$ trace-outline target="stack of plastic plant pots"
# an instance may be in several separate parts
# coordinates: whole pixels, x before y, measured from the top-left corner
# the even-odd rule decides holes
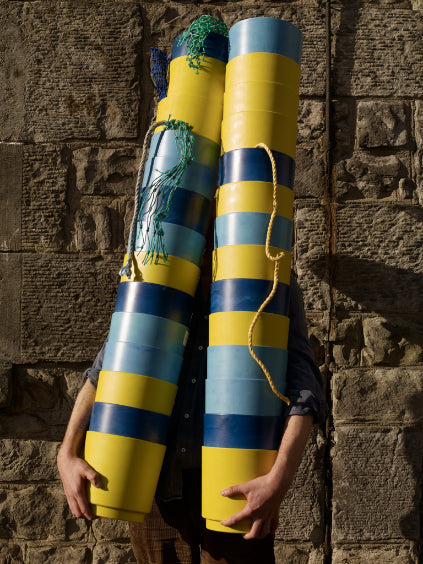
[[[266,257],[266,240],[275,196],[277,200],[277,209],[270,235],[270,250],[272,257],[283,251],[275,294],[259,317],[254,327],[252,344],[254,352],[266,368],[277,390],[283,394],[285,390],[289,320],[288,316],[293,202],[293,185],[300,75],[301,32],[289,22],[271,18],[255,18],[237,22],[229,31],[229,57],[226,73],[219,182],[215,230],[207,379],[202,471],[203,486],[202,512],[208,529],[229,532],[247,532],[252,524],[244,520],[233,527],[223,527],[220,522],[241,510],[245,506],[246,500],[222,497],[220,492],[230,486],[244,483],[268,472],[274,463],[282,433],[284,402],[272,390],[262,369],[250,353],[248,335],[257,312],[272,289],[275,274],[273,261]],[[266,149],[255,147],[262,142],[270,149],[276,169],[277,181],[274,187],[271,161]]]
[[[217,182],[225,71],[228,43],[227,37],[219,33],[211,33],[206,37],[204,58],[197,69],[191,67],[186,55],[189,36],[175,39],[170,65],[167,96],[159,101],[157,120],[185,122],[190,126],[190,160],[172,195],[171,205],[167,205],[167,214],[160,213],[160,196],[154,190],[163,172],[179,166],[181,143],[176,130],[159,127],[152,137],[143,175],[136,232],[136,251],[131,255],[132,268],[121,277],[94,404],[85,447],[85,459],[103,478],[103,489],[88,487],[88,495],[95,515],[133,521],[142,522],[146,513],[150,512],[165,451],[168,432],[188,330],[194,296],[199,278],[201,257],[205,244],[205,235]],[[155,221],[160,221],[159,229],[167,256],[157,253],[150,255],[145,245]]]

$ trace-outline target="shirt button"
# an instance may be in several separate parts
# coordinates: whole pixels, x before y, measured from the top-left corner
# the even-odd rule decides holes
[[[190,381],[194,384],[195,384],[197,380],[195,379],[197,378],[194,378]]]
[[[190,414],[189,413],[185,413],[184,416],[185,419],[189,419],[190,418]]]
[[[204,347],[201,345],[199,347],[198,345],[198,350],[201,351],[202,351]]]
[[[181,453],[185,453],[186,452],[186,448],[183,447],[180,449]]]

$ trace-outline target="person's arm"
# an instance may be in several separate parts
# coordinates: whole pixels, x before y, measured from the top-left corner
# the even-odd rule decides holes
[[[246,505],[241,511],[222,522],[223,526],[231,526],[246,518],[250,518],[252,522],[251,530],[244,535],[244,539],[263,538],[270,533],[274,534],[278,526],[280,505],[292,483],[313,425],[313,415],[307,415],[303,416],[293,415],[287,418],[285,429],[275,463],[269,473],[248,482],[230,487],[221,492],[223,496],[230,497],[236,495],[243,495],[247,501]]]
[[[86,380],[77,397],[68,425],[63,442],[58,453],[57,462],[65,493],[70,508],[75,518],[84,517],[90,520],[94,519],[86,494],[86,481],[89,480],[95,487],[102,488],[101,477],[80,457],[89,423],[96,390],[90,380]]]

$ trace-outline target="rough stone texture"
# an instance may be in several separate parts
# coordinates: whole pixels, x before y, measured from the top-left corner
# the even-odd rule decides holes
[[[53,541],[80,541],[87,536],[87,525],[85,521],[72,518],[70,514],[62,489],[59,485],[26,485],[24,486],[12,486],[0,488],[0,530],[1,538],[15,540],[19,539]]]
[[[0,546],[0,561],[5,564],[15,564],[19,562],[24,562],[24,551],[22,547],[17,544],[13,543],[6,543],[2,542]]]
[[[361,564],[364,562],[368,564],[393,563],[398,564],[418,564],[418,550],[416,546],[410,545],[369,546],[365,545],[360,547],[349,547],[335,548],[333,553],[332,560],[332,564]]]
[[[370,311],[380,314],[396,313],[400,314],[406,311],[417,313],[423,311],[422,274],[423,232],[421,228],[423,217],[423,209],[414,206],[350,205],[346,207],[339,207],[337,211],[337,252],[335,267],[336,306],[340,309],[354,309]]]
[[[137,85],[136,57],[141,37],[142,26],[139,5],[133,2],[106,2],[89,4],[65,2],[43,2],[20,3],[9,8],[11,3],[3,2],[2,10],[13,22],[9,28],[15,42],[6,48],[4,58],[7,65],[5,72],[9,77],[25,75],[25,86],[7,87],[4,104],[6,112],[6,124],[0,131],[0,137],[15,140],[32,140],[37,142],[81,138],[99,139],[132,138],[137,137],[139,95]],[[13,125],[13,117],[23,111],[25,117]],[[16,102],[8,91],[19,93]]]
[[[326,211],[322,206],[301,204],[296,207],[294,218],[295,258],[295,267],[303,293],[306,310],[327,310],[330,299],[328,292],[328,267],[327,254]]]
[[[127,539],[129,535],[128,530],[128,522],[120,521],[112,519],[95,519],[92,524],[92,532],[97,541],[103,542],[106,541],[113,541],[114,543],[121,542],[126,539]]]
[[[57,479],[58,475],[55,466],[58,447],[58,443],[53,442],[9,439],[4,439],[0,445],[1,456],[0,457],[0,470],[3,482],[10,482],[29,481],[33,482]]]
[[[25,61],[26,57],[20,25],[20,15],[22,8],[22,2],[13,3],[3,0],[0,4],[0,27],[2,31],[2,38],[0,44],[0,106],[2,110],[0,114],[0,139],[16,141],[20,139],[24,130],[25,106],[25,84],[26,80],[25,69]]]
[[[323,513],[324,494],[323,485],[323,454],[325,443],[321,433],[314,433],[309,443],[296,475],[293,485],[281,505],[279,528],[276,533],[276,538],[283,541],[306,540],[311,542],[315,545],[322,543],[324,536]]]
[[[7,406],[9,402],[11,394],[12,366],[11,364],[4,363],[0,363],[0,408],[8,407]]]
[[[328,342],[329,320],[327,313],[320,314],[318,313],[309,313],[306,315],[309,339],[313,350],[315,360],[319,367],[323,367],[326,359],[326,346]]]
[[[93,551],[93,563],[98,564],[104,564],[112,562],[115,564],[121,564],[128,563],[135,564],[136,560],[129,545],[109,545],[99,543],[95,547]]]
[[[15,362],[20,362],[20,335],[21,287],[21,266],[22,260],[20,254],[8,253],[0,253],[0,302],[2,305],[2,322],[0,325],[0,361]]]
[[[21,248],[21,209],[22,187],[22,145],[0,143],[0,200],[2,204],[2,220],[0,240],[0,251],[19,251]]]
[[[418,99],[415,103],[415,113],[414,117],[415,131],[415,137],[417,149],[414,155],[414,163],[416,174],[416,182],[417,186],[416,190],[418,199],[420,204],[423,205],[423,103]]]
[[[364,422],[383,425],[400,423],[406,427],[423,423],[423,414],[421,408],[423,400],[423,375],[420,368],[404,368],[352,369],[340,371],[333,376],[333,415],[337,424]]]
[[[308,545],[297,545],[293,546],[288,544],[278,544],[275,550],[275,557],[277,563],[302,564],[324,564],[324,553],[322,549],[315,549],[312,544]]]
[[[359,365],[360,359],[361,349],[363,345],[363,335],[362,322],[361,318],[355,316],[347,317],[338,314],[336,321],[331,328],[330,340],[332,344],[332,351],[333,359],[337,366],[354,366]]]
[[[23,267],[22,326],[22,337],[23,355],[26,361],[35,360],[40,357],[46,359],[64,362],[82,361],[94,358],[102,342],[106,335],[113,309],[116,289],[119,278],[118,273],[123,259],[112,256],[38,255],[40,256],[25,255]]]
[[[332,109],[331,116],[334,126],[334,133],[335,144],[333,152],[336,162],[342,159],[350,158],[355,145],[356,131],[356,104],[354,99],[339,99],[332,101]]]
[[[318,144],[315,144],[311,147],[299,147],[296,152],[296,168],[294,186],[294,193],[297,198],[303,198],[307,197],[322,198],[325,190],[325,177],[324,170],[325,170],[323,154],[322,150]]]
[[[420,316],[404,316],[400,317],[391,317],[390,319],[380,318],[367,318],[363,320],[363,325],[364,347],[361,354],[361,363],[368,366],[375,365],[414,365],[423,363],[423,329]]]
[[[351,2],[349,6],[344,5],[342,10],[334,11],[333,24],[333,31],[335,35],[333,64],[334,92],[336,96],[413,96],[422,91],[423,81],[422,73],[415,71],[421,68],[423,63],[423,16],[422,12],[403,9],[391,10],[380,10],[370,7],[362,8],[362,2]]]
[[[79,149],[75,149],[72,154],[72,160],[76,175],[76,187],[80,194],[91,195],[95,194],[108,195],[127,195],[132,196],[134,192],[141,150],[132,146],[113,148],[107,148],[87,146]]]
[[[403,102],[386,102],[360,101],[357,107],[357,129],[358,145],[362,148],[397,147],[403,147],[409,144],[410,118],[410,104]]]
[[[325,113],[324,104],[320,101],[306,99],[300,101],[298,113],[298,132],[297,143],[307,143],[320,140],[325,132]]]
[[[89,560],[89,556],[90,552],[88,548],[82,547],[67,546],[58,548],[55,546],[36,546],[34,547],[29,547],[27,551],[27,557],[25,561],[29,564],[63,564],[65,561],[73,564],[86,564]]]
[[[66,243],[67,235],[65,231],[65,215],[67,210],[66,199],[68,167],[68,155],[66,149],[49,145],[40,146],[26,146],[24,150],[22,180],[22,248],[26,251],[63,251]]]
[[[348,541],[365,541],[406,539],[417,540],[420,535],[420,511],[421,493],[419,487],[423,449],[421,430],[410,428],[406,429],[396,428],[389,429],[346,426],[337,426],[334,436],[333,461],[333,509],[332,542],[337,543]]]
[[[382,199],[402,199],[411,198],[413,193],[411,174],[409,167],[409,155],[405,153],[382,156],[376,156],[367,152],[357,151],[348,157],[336,163],[336,195],[338,201],[365,199],[377,200]],[[405,192],[400,194],[400,184],[402,180],[401,188]]]

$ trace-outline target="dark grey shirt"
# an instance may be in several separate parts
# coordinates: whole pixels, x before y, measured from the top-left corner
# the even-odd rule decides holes
[[[156,495],[165,500],[178,499],[182,497],[182,470],[200,468],[201,464],[201,448],[203,436],[203,416],[205,408],[205,383],[207,366],[206,355],[208,343],[208,322],[209,304],[202,298],[201,289],[198,290],[190,326],[190,333],[185,352],[172,419],[165,458]],[[291,402],[285,411],[285,416],[312,414],[315,422],[320,423],[325,419],[327,407],[323,391],[322,377],[314,359],[308,337],[303,303],[301,291],[295,277],[291,275],[289,315],[290,319],[288,346],[287,388],[285,393]],[[92,367],[85,371],[84,380],[88,378],[96,388],[103,360],[104,344]]]

